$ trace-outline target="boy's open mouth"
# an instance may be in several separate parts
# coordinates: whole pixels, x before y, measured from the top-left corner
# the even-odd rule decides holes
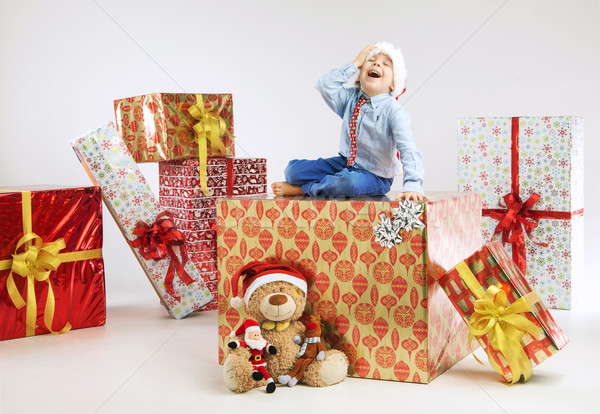
[[[374,78],[379,78],[382,76],[377,72],[378,71],[372,70],[368,72],[368,76]]]

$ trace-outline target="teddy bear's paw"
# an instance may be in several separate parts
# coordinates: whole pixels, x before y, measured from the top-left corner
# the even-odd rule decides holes
[[[278,377],[278,382],[285,385],[286,384],[290,381],[291,377],[288,375],[282,375]]]
[[[345,354],[340,351],[334,350],[326,352],[325,360],[323,360],[320,371],[321,373],[321,378],[327,386],[339,383],[347,376],[349,363]]]
[[[238,386],[235,374],[235,370],[232,358],[227,358],[224,362],[223,366],[224,370],[223,371],[225,383],[226,387],[230,390],[236,392]]]
[[[322,361],[313,361],[308,367],[303,378],[303,382],[310,386],[319,387],[323,387],[336,384],[344,380],[348,372],[348,360],[345,354],[338,350],[330,350],[325,352],[325,359]]]
[[[298,383],[298,379],[296,377],[292,377],[287,384],[289,387],[293,387],[294,386]]]

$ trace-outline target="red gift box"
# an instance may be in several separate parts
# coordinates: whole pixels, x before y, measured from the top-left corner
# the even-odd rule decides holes
[[[463,261],[438,280],[453,304],[468,325],[471,337],[475,337],[486,350],[491,365],[509,382],[516,382],[523,376],[526,381],[532,374],[532,365],[537,365],[563,348],[568,342],[567,338],[537,295],[530,287],[517,265],[502,246],[500,242],[496,241],[488,244]]]
[[[50,333],[63,333],[71,329],[104,325],[106,319],[104,269],[101,253],[102,241],[102,214],[100,190],[96,187],[53,189],[45,187],[34,187],[0,192],[0,271],[0,313],[2,320],[0,327],[0,340]]]
[[[266,175],[266,158],[212,158],[207,161],[207,177],[208,191],[212,197],[205,196],[201,188],[201,181],[199,177],[199,161],[195,159],[179,160],[159,163],[159,192],[161,205],[170,211],[178,228],[184,233],[189,245],[190,257],[197,267],[212,293],[216,296],[217,289],[216,278],[216,269],[217,251],[215,226],[216,214],[216,201],[218,197],[266,193],[267,184]],[[203,309],[216,309],[218,304],[214,303]]]

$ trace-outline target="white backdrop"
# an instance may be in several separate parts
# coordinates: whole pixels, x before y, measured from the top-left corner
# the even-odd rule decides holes
[[[598,286],[595,266],[600,198],[594,179],[599,172],[600,98],[600,2],[596,0],[566,0],[340,1],[306,0],[301,3],[271,0],[167,1],[138,0],[0,1],[0,186],[42,184],[89,185],[89,180],[69,146],[69,140],[95,126],[114,119],[112,100],[152,92],[233,92],[237,155],[268,157],[268,182],[283,179],[283,168],[290,158],[328,156],[336,154],[340,122],[322,101],[313,86],[322,73],[352,60],[364,45],[383,39],[402,47],[408,67],[408,90],[400,99],[412,116],[415,140],[425,156],[426,190],[456,190],[456,120],[461,116],[582,115],[585,124],[586,226],[586,274],[575,287],[575,295],[585,296],[584,287]],[[109,304],[155,294],[105,209],[105,261]],[[142,166],[152,186],[157,187],[157,164]]]

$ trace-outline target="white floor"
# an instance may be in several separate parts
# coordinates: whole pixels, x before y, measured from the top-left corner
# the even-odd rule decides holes
[[[569,336],[571,342],[564,350],[534,369],[534,376],[527,384],[505,385],[489,366],[480,366],[471,355],[427,385],[349,378],[334,387],[318,389],[300,385],[293,388],[279,387],[274,394],[267,394],[260,388],[238,396],[225,388],[217,360],[217,334],[216,311],[199,313],[180,321],[170,319],[151,289],[142,288],[119,294],[109,292],[107,325],[103,327],[76,330],[60,336],[47,335],[0,342],[0,414],[25,413],[179,413],[286,412],[407,412],[415,410],[425,413],[575,413],[598,412],[597,395],[600,391],[597,378],[600,367],[597,345],[600,341],[599,313],[582,306],[579,311],[553,311],[553,315]],[[480,359],[486,360],[482,350],[477,350]]]

